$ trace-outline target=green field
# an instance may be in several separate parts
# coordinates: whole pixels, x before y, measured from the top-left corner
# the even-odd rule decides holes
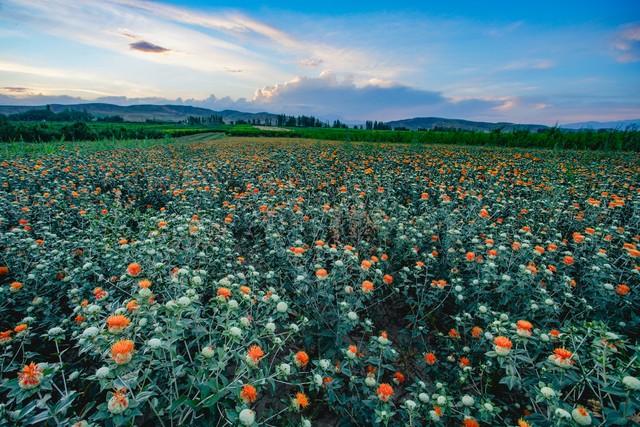
[[[193,125],[177,123],[119,123],[97,122],[18,122],[4,121],[0,126],[0,142],[25,144],[38,143],[55,143],[88,140],[105,140],[109,141],[126,140],[163,139],[169,137],[178,137],[204,133],[218,132],[231,136],[252,136],[302,138],[321,140],[457,145],[560,149],[620,151],[640,151],[640,131],[567,131],[554,128],[538,132],[521,131],[507,132],[478,132],[446,130],[411,131],[316,127],[308,128],[271,128],[246,125],[217,124],[213,125]],[[32,149],[24,146],[23,150],[28,151]],[[15,150],[11,148],[2,151]]]

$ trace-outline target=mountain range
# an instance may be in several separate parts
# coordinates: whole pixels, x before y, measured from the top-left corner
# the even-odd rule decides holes
[[[190,116],[206,117],[214,115],[219,116],[226,122],[234,122],[240,120],[251,122],[255,120],[260,123],[275,122],[278,115],[266,112],[259,112],[255,113],[232,110],[215,111],[210,109],[183,105],[164,105],[144,104],[123,106],[105,103],[84,103],[82,104],[53,104],[49,105],[52,111],[58,113],[66,110],[75,111],[84,111],[96,117],[115,116],[121,116],[125,121],[140,122],[148,120],[175,122],[184,121]],[[535,132],[549,127],[541,124],[524,124],[505,122],[497,123],[433,117],[418,117],[386,122],[391,128],[403,128],[412,130],[425,129],[451,129],[471,131],[491,131],[500,129],[504,131],[525,130]],[[640,119],[602,122],[593,121],[563,124],[558,127],[566,129],[615,129],[640,128]],[[34,106],[0,105],[0,114],[10,115],[36,109],[45,109],[46,105]]]
[[[548,128],[544,125],[534,124],[520,124],[505,122],[500,122],[496,123],[473,121],[458,119],[450,119],[434,117],[418,117],[414,118],[392,121],[385,123],[393,128],[401,127],[413,130],[424,129],[450,129],[472,131],[491,131],[500,129],[504,131],[525,130],[534,132]]]
[[[215,111],[210,109],[183,105],[164,105],[144,104],[123,106],[105,103],[86,103],[81,104],[49,104],[50,109],[57,114],[66,110],[75,111],[84,111],[96,117],[121,116],[125,121],[138,122],[143,122],[147,120],[174,122],[185,121],[189,116],[204,117],[215,115],[221,116],[225,122],[244,120],[249,121],[254,119],[263,122],[270,120],[274,121],[277,115],[265,112],[252,113],[229,110]],[[0,105],[0,114],[10,115],[31,110],[45,109],[47,105],[35,106],[24,106]]]
[[[591,121],[572,123],[565,124],[561,125],[562,128],[571,129],[592,129],[596,130],[601,129],[618,129],[623,130],[631,128],[640,129],[640,119],[632,119],[630,120],[608,121],[607,122]]]

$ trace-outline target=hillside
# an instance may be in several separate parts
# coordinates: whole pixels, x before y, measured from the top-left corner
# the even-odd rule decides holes
[[[66,110],[75,111],[85,111],[96,117],[115,116],[122,116],[126,121],[139,122],[150,120],[173,122],[183,121],[190,116],[200,116],[204,117],[214,115],[221,116],[226,122],[242,120],[250,121],[256,119],[262,122],[268,119],[275,120],[277,115],[265,112],[255,113],[250,113],[231,110],[215,111],[210,109],[183,105],[154,105],[150,104],[122,106],[104,103],[89,103],[85,104],[74,104],[70,105],[54,104],[49,105],[52,111],[58,113]],[[46,109],[45,105],[39,106],[0,106],[0,114],[8,115],[36,109]]]
[[[438,128],[449,129],[454,129],[470,131],[490,131],[500,129],[505,131],[522,130],[536,131],[542,129],[546,129],[548,126],[533,124],[519,124],[503,122],[497,123],[472,121],[459,119],[452,119],[433,117],[415,117],[417,118],[406,119],[387,122],[385,123],[393,128],[401,127],[413,130],[424,129],[434,129]]]

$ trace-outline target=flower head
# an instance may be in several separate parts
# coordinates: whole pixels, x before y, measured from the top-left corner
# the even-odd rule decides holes
[[[529,321],[525,320],[518,320],[516,324],[517,328],[517,334],[522,337],[531,337],[532,333],[533,326]]]
[[[107,318],[106,322],[109,333],[120,333],[129,326],[130,320],[126,316],[122,315],[112,315]]]
[[[246,408],[241,411],[239,415],[239,419],[240,423],[244,426],[250,426],[254,424],[255,420],[255,412],[250,409]]]
[[[391,385],[387,383],[383,383],[379,385],[379,386],[376,393],[378,397],[381,401],[386,402],[391,398],[394,393],[394,391]]]
[[[556,348],[553,353],[548,359],[557,366],[563,368],[568,368],[572,366],[574,361],[573,360],[573,353],[565,348]]]
[[[252,385],[247,384],[242,387],[240,394],[240,398],[247,404],[255,402],[257,399],[257,392],[256,388]]]
[[[303,367],[307,365],[309,361],[309,357],[307,353],[304,351],[299,351],[295,354],[294,359],[294,361],[298,367]]]
[[[296,410],[300,410],[305,408],[309,405],[309,401],[308,397],[305,393],[301,392],[297,392],[292,400],[292,405]]]
[[[217,289],[217,297],[222,300],[225,300],[231,297],[231,290],[225,287],[221,287]]]
[[[503,336],[499,336],[494,339],[494,349],[499,356],[505,356],[509,354],[513,345],[510,339]]]
[[[245,359],[248,364],[252,366],[257,366],[260,360],[264,357],[264,353],[260,346],[256,345],[253,345],[249,347],[249,348]]]
[[[18,375],[18,383],[21,389],[26,390],[32,389],[40,385],[43,375],[42,368],[35,363],[32,362],[27,365],[25,365]]]
[[[140,265],[140,264],[133,262],[135,263],[130,263],[127,268],[127,272],[130,276],[135,277],[136,277],[141,273],[142,269]]]
[[[115,363],[119,365],[125,364],[129,362],[132,358],[135,349],[135,345],[133,341],[126,339],[122,339],[113,344],[111,348],[111,356]]]
[[[572,417],[576,423],[583,426],[590,425],[592,421],[589,412],[582,406],[576,406],[571,413]]]
[[[120,414],[124,412],[129,406],[129,401],[124,387],[119,389],[115,390],[112,396],[109,400],[107,404],[108,409],[110,413],[115,414]]]

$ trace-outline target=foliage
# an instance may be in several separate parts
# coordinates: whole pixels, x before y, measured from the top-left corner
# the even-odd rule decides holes
[[[0,121],[0,142],[7,142],[23,141],[29,143],[37,143],[61,141],[90,141],[108,139],[116,140],[127,139],[159,139],[171,136],[177,137],[222,130],[219,125],[207,126],[199,124],[181,124],[173,123],[169,124],[143,123],[118,123],[117,119],[112,118],[108,120],[93,122],[22,122]]]
[[[408,131],[400,129],[392,130],[373,130],[334,128],[292,128],[285,134],[279,131],[263,129],[247,126],[237,126],[225,130],[227,134],[234,136],[257,136],[303,138],[340,141],[381,142],[479,146],[561,149],[619,151],[640,151],[640,131],[631,130],[623,131],[563,131],[554,128],[536,133],[525,131],[501,132],[464,132],[452,130]]]
[[[209,425],[216,424],[305,425],[342,420],[342,425],[545,425],[631,424],[640,410],[638,370],[640,198],[640,160],[635,156],[389,144],[332,143],[273,139],[227,139],[94,152],[63,150],[38,158],[20,157],[2,162],[0,196],[0,369],[0,424],[99,425]]]

